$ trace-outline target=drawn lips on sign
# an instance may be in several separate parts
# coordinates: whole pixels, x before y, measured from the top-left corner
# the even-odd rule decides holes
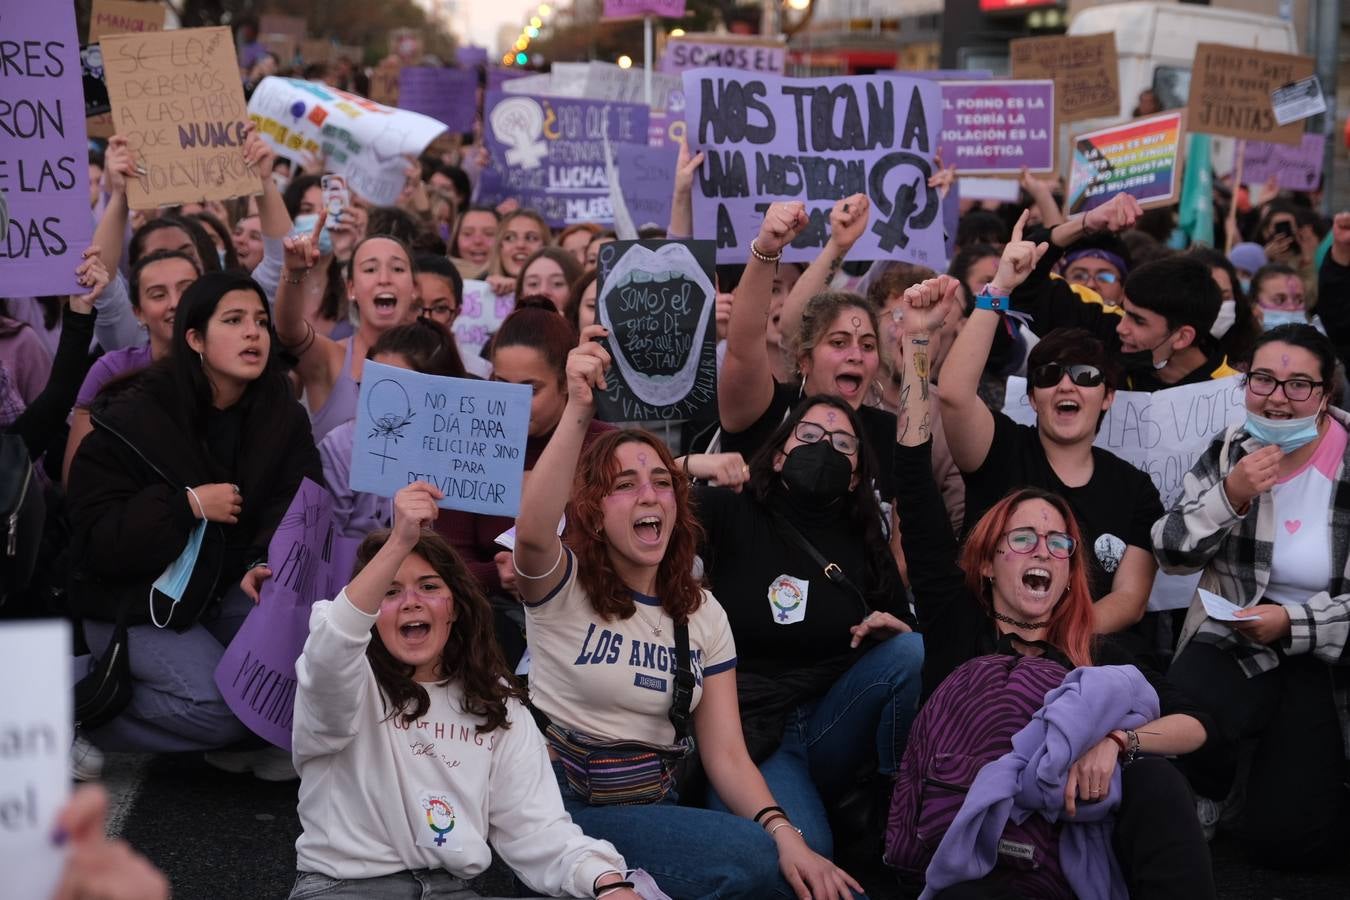
[[[652,406],[668,407],[685,398],[695,386],[704,340],[712,317],[714,289],[710,279],[686,245],[671,242],[655,250],[638,245],[631,247],[610,271],[596,304],[601,324],[611,332],[610,351],[622,377],[635,397]],[[616,326],[609,313],[612,307],[634,312]],[[686,348],[680,338],[692,332],[693,338]]]

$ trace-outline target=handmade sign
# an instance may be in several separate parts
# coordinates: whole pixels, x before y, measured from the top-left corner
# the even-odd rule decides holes
[[[459,133],[472,131],[477,111],[476,90],[478,85],[476,72],[469,69],[452,69],[440,67],[411,66],[401,69],[398,96],[398,107],[419,113],[443,123],[450,132]]]
[[[9,220],[0,241],[0,297],[26,297],[85,292],[76,281],[75,271],[92,236],[93,226],[90,212],[82,64],[73,6],[59,4],[49,9],[37,4],[8,4],[0,20],[6,40],[0,42],[0,168],[0,201],[7,207]]]
[[[1010,44],[1012,78],[1017,79],[1052,79],[1055,83],[1056,121],[1062,124],[1089,118],[1120,115],[1119,74],[1114,33],[1078,36],[1052,36],[1015,39]]]
[[[384,59],[371,71],[370,80],[370,99],[375,102],[390,107],[398,107],[400,77],[402,62],[393,56]]]
[[[1276,122],[1271,93],[1284,85],[1312,75],[1314,70],[1313,57],[1259,51],[1251,48],[1201,42],[1196,49],[1191,75],[1188,108],[1191,129],[1195,132],[1298,146],[1304,129],[1302,123],[1296,121],[1282,126]]]
[[[97,43],[105,34],[126,34],[164,31],[166,8],[160,2],[138,2],[134,0],[93,0],[90,15],[87,43]]]
[[[385,206],[396,202],[405,182],[406,155],[419,155],[446,128],[442,123],[414,112],[393,108],[322,84],[287,78],[265,77],[249,100],[248,112],[262,136],[278,154],[299,161],[305,152],[322,152],[331,171],[346,177],[351,191],[373,204]]]
[[[289,35],[298,43],[306,38],[307,32],[306,20],[302,17],[275,13],[265,13],[260,16],[258,30],[259,34],[282,34]]]
[[[783,41],[756,38],[738,39],[730,35],[700,34],[687,34],[668,38],[658,69],[667,75],[679,75],[685,70],[703,67],[732,68],[755,73],[780,75],[785,73],[787,49]]]
[[[1130,193],[1145,207],[1169,204],[1175,200],[1180,189],[1184,131],[1183,112],[1178,111],[1140,119],[1121,125],[1077,136],[1074,141],[1066,206],[1069,215],[1089,210],[1105,203],[1118,193]]]
[[[399,488],[418,480],[433,484],[444,493],[440,507],[510,517],[518,514],[532,391],[524,385],[427,375],[367,361],[358,400],[350,488],[392,498]]]
[[[489,57],[487,47],[472,45],[461,45],[456,48],[455,57],[456,64],[461,68],[468,69],[487,65]]]
[[[534,97],[489,92],[486,103],[485,139],[491,155],[491,167],[484,170],[480,187],[480,202],[494,203],[514,197],[522,206],[538,210],[553,227],[580,222],[611,223],[614,217],[609,197],[611,167],[622,162],[614,158],[613,145],[647,142],[648,109],[640,105],[554,97]]]
[[[1053,172],[1055,151],[1054,81],[977,80],[973,81],[942,81],[941,86],[943,109],[942,129],[939,143],[945,165],[955,164],[959,173],[1018,173],[1024,166],[1034,172]]]
[[[497,295],[485,281],[465,280],[463,286],[461,310],[451,327],[462,357],[479,356],[484,347],[503,321],[514,309],[515,295]]]
[[[251,195],[260,192],[260,175],[246,168],[243,151],[247,117],[230,28],[212,27],[139,35],[105,35],[100,43],[114,122],[144,172],[127,182],[128,203],[132,209],[152,209],[162,206]]]
[[[652,16],[671,18],[682,18],[685,14],[686,0],[604,0],[602,19],[613,19]]]
[[[1021,195],[1021,187],[1018,179],[991,177],[967,176],[959,179],[960,193],[964,198],[972,200],[991,200],[1009,203],[1019,202]]]
[[[646,102],[647,79],[642,71],[622,68],[612,63],[592,61],[583,63],[563,62],[554,63],[549,73],[532,75],[505,83],[502,88],[506,93],[620,102],[647,105],[654,111],[683,112],[683,99],[680,77],[658,73],[651,74],[651,103]]]
[[[278,747],[290,750],[296,683],[295,666],[308,636],[310,611],[315,600],[335,598],[350,578],[357,539],[341,537],[333,511],[334,499],[326,489],[305,478],[269,542],[267,561],[273,575],[263,583],[259,603],[251,610],[215,668],[214,680],[228,706],[249,729]]]
[[[1272,93],[1272,111],[1277,124],[1284,126],[1326,112],[1327,107],[1319,79],[1315,74],[1275,89]]]
[[[614,241],[601,246],[598,259],[597,318],[610,334],[603,342],[614,360],[607,377],[608,389],[597,394],[597,415],[604,421],[675,421],[693,418],[712,407],[717,395],[714,248],[711,241]]]
[[[70,756],[73,737],[71,634],[68,622],[53,619],[28,622],[7,622],[0,626],[0,871],[4,872],[4,896],[18,898],[45,898],[55,896],[65,862],[65,851],[52,840],[57,815],[70,795]],[[73,4],[55,19],[69,18],[70,44],[76,47]],[[2,20],[15,25],[8,14]]]
[[[268,52],[274,55],[283,67],[293,65],[298,52],[298,44],[293,37],[283,34],[264,34],[259,36],[258,43]]]
[[[1246,185],[1260,185],[1274,175],[1281,189],[1300,191],[1315,191],[1321,183],[1325,146],[1325,135],[1305,132],[1300,146],[1296,147],[1260,141],[1244,141],[1242,180]]]
[[[683,73],[690,150],[706,152],[693,192],[695,237],[716,239],[718,263],[744,263],[770,202],[799,200],[805,203],[810,223],[783,253],[785,262],[811,261],[828,238],[828,216],[835,202],[856,193],[867,193],[871,202],[869,227],[850,253],[853,260],[895,259],[936,266],[944,259],[939,197],[929,185],[941,118],[941,87],[932,81],[888,75],[794,79],[716,69],[698,69]]]
[[[300,54],[305,64],[326,63],[332,61],[336,48],[330,40],[322,39],[306,39],[300,42],[299,49]]]
[[[91,44],[80,48],[80,54],[82,73],[82,82],[85,101],[85,117],[90,118],[109,113],[111,108],[104,76],[101,49],[99,44]]]
[[[509,69],[499,66],[491,66],[486,70],[487,76],[487,92],[501,91],[505,83],[522,78],[530,77],[531,73],[517,69]]]
[[[672,143],[665,143],[658,147],[638,145],[617,145],[614,150],[619,163],[619,193],[635,226],[655,225],[664,228],[670,220],[672,189],[676,175],[678,155],[678,146]]]

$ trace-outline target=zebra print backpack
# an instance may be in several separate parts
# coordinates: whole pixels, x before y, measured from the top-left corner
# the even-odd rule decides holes
[[[1011,751],[1011,739],[1044,704],[1045,694],[1061,684],[1067,672],[1061,664],[1046,658],[997,653],[969,660],[949,675],[925,703],[912,728],[894,788],[887,827],[884,861],[898,870],[901,882],[917,891],[922,888],[927,867],[981,767]],[[1019,825],[1009,821],[1000,840],[995,875],[1009,881],[1027,896],[1045,900],[1074,900],[1059,863],[1059,825],[1034,814]]]

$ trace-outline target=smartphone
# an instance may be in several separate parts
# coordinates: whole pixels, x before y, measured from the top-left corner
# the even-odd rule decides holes
[[[1278,237],[1282,236],[1293,242],[1295,239],[1295,232],[1292,224],[1287,221],[1282,220],[1274,225],[1272,230],[1273,236]]]
[[[321,179],[323,202],[328,214],[328,222],[333,224],[337,223],[344,209],[350,205],[350,193],[344,176],[333,174],[324,174]]]

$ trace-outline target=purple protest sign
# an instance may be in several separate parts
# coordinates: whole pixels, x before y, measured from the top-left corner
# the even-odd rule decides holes
[[[479,202],[494,204],[508,198],[516,198],[522,207],[537,209],[553,227],[579,222],[613,223],[613,211],[609,196],[609,163],[618,164],[612,145],[648,142],[649,110],[643,105],[559,97],[543,97],[489,92],[485,105],[484,139],[491,156],[491,167],[484,170],[479,186]],[[612,146],[607,160],[605,140]]]
[[[686,10],[686,0],[604,0],[602,19],[613,19],[652,16],[671,18],[683,18]]]
[[[960,173],[1018,173],[1024,166],[1034,172],[1049,172],[1054,170],[1054,82],[1050,80],[987,80],[983,81],[945,81],[941,83],[943,110],[940,144],[944,165],[955,164]]]
[[[784,261],[812,261],[828,239],[828,216],[835,202],[857,193],[866,193],[871,200],[870,224],[849,255],[852,260],[897,259],[936,267],[945,259],[939,196],[929,185],[941,114],[941,96],[939,83],[894,74],[794,79],[714,69],[699,69],[683,73],[689,145],[706,153],[693,194],[695,237],[716,239],[718,263],[744,263],[770,202],[799,200],[805,203],[810,223],[784,252]]]
[[[0,238],[0,296],[17,297],[85,292],[76,280],[75,271],[92,239],[93,221],[90,213],[83,69],[73,6],[62,4],[49,8],[41,4],[5,3],[0,29],[16,50],[4,52],[6,61],[0,70],[0,170],[0,213],[7,226]]]
[[[748,40],[731,41],[717,36],[697,34],[688,34],[669,38],[658,69],[663,73],[677,75],[687,70],[704,67],[734,68],[746,71],[780,75],[784,74],[786,66],[786,45],[780,41]]]
[[[451,133],[472,132],[476,115],[476,90],[478,86],[477,73],[473,70],[423,66],[408,66],[400,70],[398,102],[399,108],[417,112],[444,123]]]
[[[993,74],[991,70],[961,70],[938,69],[934,70],[912,71],[904,71],[905,75],[937,81],[969,81],[986,80],[992,78]]]
[[[621,195],[632,222],[639,229],[646,225],[666,226],[670,218],[672,194],[679,149],[677,145],[669,143],[659,147],[639,145],[621,145],[614,147],[619,166],[619,178]]]
[[[471,45],[462,45],[456,49],[455,59],[459,67],[468,69],[488,64],[488,51],[486,47]]]
[[[1304,133],[1299,147],[1260,141],[1246,141],[1245,146],[1242,181],[1249,185],[1261,184],[1274,175],[1281,189],[1300,191],[1314,191],[1320,186],[1324,159],[1325,136],[1317,133]]]
[[[516,69],[509,69],[497,66],[487,68],[487,91],[492,92],[500,91],[504,82],[526,77],[537,73]]]
[[[354,556],[350,546],[338,548],[339,538],[333,512],[333,498],[324,488],[305,478],[269,543],[268,562],[273,576],[264,583],[260,599],[226,649],[213,677],[231,711],[254,733],[283,749],[290,749],[296,679],[295,666],[308,636],[310,608],[316,600],[333,598],[349,580]]]

